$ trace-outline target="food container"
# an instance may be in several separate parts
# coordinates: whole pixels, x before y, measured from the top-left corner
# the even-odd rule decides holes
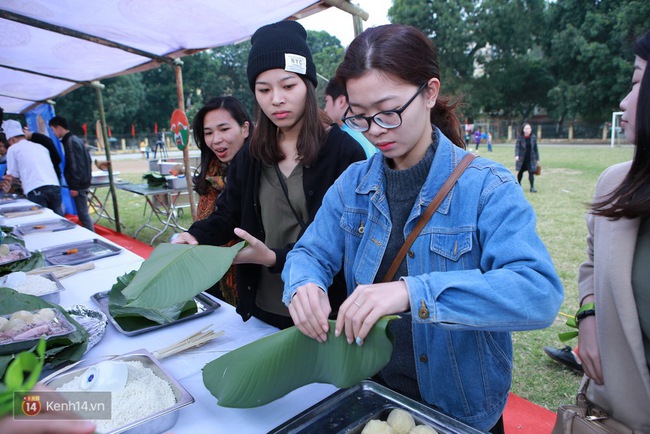
[[[42,336],[47,340],[58,337],[64,336],[75,331],[77,327],[70,322],[57,308],[50,308],[38,309],[31,311],[20,311],[7,315],[1,315],[0,326],[2,330],[0,333],[0,355],[13,354],[33,347]],[[11,324],[12,321],[21,321],[21,325]]]
[[[406,411],[411,414],[417,425],[428,425],[441,434],[476,434],[481,432],[425,405],[391,390],[372,381],[366,380],[350,388],[340,390],[269,432],[281,434],[317,434],[346,433],[359,434],[370,420],[377,419],[385,421],[392,410],[398,408]]]
[[[54,246],[41,250],[47,262],[52,265],[75,265],[95,260],[102,258],[119,254],[122,249],[99,239],[88,240]]]
[[[23,236],[35,233],[56,232],[75,228],[77,225],[69,220],[61,218],[55,219],[34,222],[27,224],[14,226],[12,232],[14,235]]]
[[[38,275],[53,282],[56,284],[56,289],[46,293],[37,295],[41,298],[51,303],[59,304],[60,298],[60,293],[65,289],[61,283],[56,276],[52,273],[45,273]],[[6,286],[16,290],[22,292],[15,288],[15,286],[6,281],[6,277],[11,275],[4,275],[0,280],[0,286]]]
[[[20,244],[16,243],[11,243],[7,244],[2,244],[9,247],[9,253],[5,254],[0,253],[0,265],[4,265],[27,259],[31,257],[31,252],[24,247]]]
[[[92,171],[91,185],[96,184],[104,184],[109,183],[109,173],[106,171]],[[114,180],[116,176],[120,174],[120,172],[113,172],[113,174]]]
[[[167,188],[174,189],[185,189],[187,186],[187,181],[184,175],[179,177],[175,176],[169,176],[167,177],[166,178],[166,182]]]
[[[222,306],[213,297],[206,293],[201,293],[194,297],[193,301],[196,303],[197,308],[196,312],[190,315],[183,316],[168,324],[159,324],[142,317],[141,327],[131,330],[124,329],[120,325],[110,313],[109,306],[109,295],[110,291],[95,293],[91,297],[118,332],[127,336],[132,336],[152,331],[164,327],[186,321],[209,314]]]
[[[159,164],[159,169],[160,173],[164,175],[168,175],[170,174],[170,170],[180,164],[182,165],[182,162],[161,161]]]
[[[168,431],[175,425],[178,419],[180,409],[189,405],[195,401],[192,395],[168,372],[150,352],[145,349],[141,349],[109,359],[115,361],[139,361],[145,367],[150,369],[159,377],[169,383],[175,396],[176,404],[164,410],[135,421],[110,432],[112,433],[151,434],[156,434]],[[70,371],[65,368],[43,379],[42,383],[53,389],[57,389],[74,378],[84,373],[92,364]]]
[[[6,218],[11,218],[40,213],[43,211],[43,207],[39,205],[35,204],[19,205],[10,203],[4,206],[0,206],[0,214]]]

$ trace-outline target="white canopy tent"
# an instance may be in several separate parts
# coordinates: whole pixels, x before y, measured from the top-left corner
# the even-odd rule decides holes
[[[175,65],[179,108],[184,109],[180,58],[203,50],[244,40],[263,25],[285,19],[299,19],[334,6],[363,19],[368,19],[368,14],[345,0],[122,0],[0,0],[0,105],[7,113],[23,113],[35,106],[85,85],[94,85],[101,102],[100,79],[151,69],[165,63]],[[109,173],[118,231],[119,219],[111,170]],[[101,118],[104,142],[107,143],[105,120]],[[187,168],[189,157],[186,147],[184,154]],[[106,146],[107,158],[110,162],[110,149]],[[188,191],[192,192],[189,176]],[[104,116],[100,103],[100,118]],[[193,201],[191,207],[194,216]]]

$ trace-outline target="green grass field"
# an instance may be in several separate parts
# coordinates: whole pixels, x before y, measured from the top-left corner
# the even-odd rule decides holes
[[[586,257],[586,231],[585,217],[588,202],[592,200],[596,182],[601,172],[609,166],[632,158],[634,150],[631,146],[611,148],[607,146],[566,146],[540,145],[540,160],[543,168],[541,176],[536,177],[535,186],[539,193],[529,193],[527,173],[522,182],[526,196],[536,211],[538,233],[547,246],[565,289],[565,300],[560,312],[573,315],[578,306],[577,275],[578,267]],[[552,326],[543,330],[517,333],[513,334],[514,346],[514,366],[512,392],[539,405],[555,411],[560,403],[568,403],[574,400],[580,377],[552,361],[542,350],[543,346],[564,346],[557,337],[558,332],[570,330],[565,324],[566,318],[560,315]],[[512,146],[497,146],[493,153],[487,153],[483,145],[480,155],[499,161],[514,172],[514,152]],[[572,346],[577,343],[577,339],[569,342]]]
[[[632,158],[634,150],[631,146],[619,147],[579,145],[574,146],[540,145],[540,157],[543,168],[542,175],[536,178],[537,194],[530,193],[527,176],[523,180],[525,194],[537,213],[537,228],[550,253],[565,289],[565,301],[560,311],[572,315],[577,308],[577,271],[580,264],[585,258],[585,239],[586,235],[585,216],[587,204],[591,200],[598,176],[608,166]],[[566,318],[559,315],[554,324],[545,330],[515,333],[513,337],[515,352],[512,391],[518,395],[554,411],[559,404],[571,402],[576,393],[580,377],[550,360],[542,350],[543,346],[564,346],[557,338],[558,333],[568,329],[564,324]],[[143,221],[144,198],[118,189],[119,216],[125,227],[122,232],[132,236]],[[480,149],[480,155],[497,161],[514,171],[514,153],[512,145],[495,146],[494,152],[488,153],[484,144]],[[142,182],[141,174],[122,174],[122,179],[137,183]],[[144,229],[137,238],[148,243],[154,233],[151,229]],[[191,223],[191,217],[187,211],[180,220],[182,225],[188,227]],[[155,243],[166,242],[173,232],[168,229]],[[105,219],[99,223],[113,228]],[[575,340],[569,343],[575,345]]]

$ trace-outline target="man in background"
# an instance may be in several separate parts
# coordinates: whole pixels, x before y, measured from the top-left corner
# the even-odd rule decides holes
[[[77,210],[77,214],[82,225],[87,229],[94,232],[94,224],[89,214],[88,201],[88,191],[91,185],[92,171],[92,162],[90,154],[88,150],[81,139],[70,132],[67,120],[63,117],[59,116],[54,116],[49,122],[50,127],[57,138],[62,141],[65,158],[64,171],[64,176]]]
[[[50,161],[49,152],[42,146],[26,139],[21,124],[14,120],[5,120],[2,125],[10,147],[7,151],[7,172],[2,179],[2,192],[9,192],[15,180],[20,179],[23,190],[28,200],[51,209],[63,217],[61,190],[58,179]]]
[[[370,143],[361,132],[352,130],[343,123],[342,119],[348,107],[347,92],[335,79],[331,79],[328,83],[325,92],[325,111],[332,120],[336,121],[340,128],[351,136],[361,145],[365,152],[367,158],[370,158],[373,154],[377,152],[377,148]]]
[[[41,145],[47,149],[49,153],[52,164],[56,173],[58,179],[62,178],[61,177],[61,168],[60,170],[61,157],[54,143],[51,138],[43,134],[37,133],[32,133],[27,126],[23,127],[24,134],[27,140]]]

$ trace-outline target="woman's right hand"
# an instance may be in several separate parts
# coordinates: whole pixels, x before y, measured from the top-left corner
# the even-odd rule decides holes
[[[331,308],[328,297],[325,291],[313,283],[309,283],[298,288],[288,307],[292,319],[297,328],[305,335],[320,342],[326,342],[329,328],[328,316],[331,312]]]
[[[600,385],[604,384],[599,344],[597,337],[596,320],[595,316],[590,316],[581,320],[579,324],[579,342],[578,355],[582,364],[583,369],[586,375]]]
[[[171,242],[174,244],[184,244],[197,245],[199,244],[195,237],[193,236],[188,232],[184,232],[175,237],[175,239]]]

